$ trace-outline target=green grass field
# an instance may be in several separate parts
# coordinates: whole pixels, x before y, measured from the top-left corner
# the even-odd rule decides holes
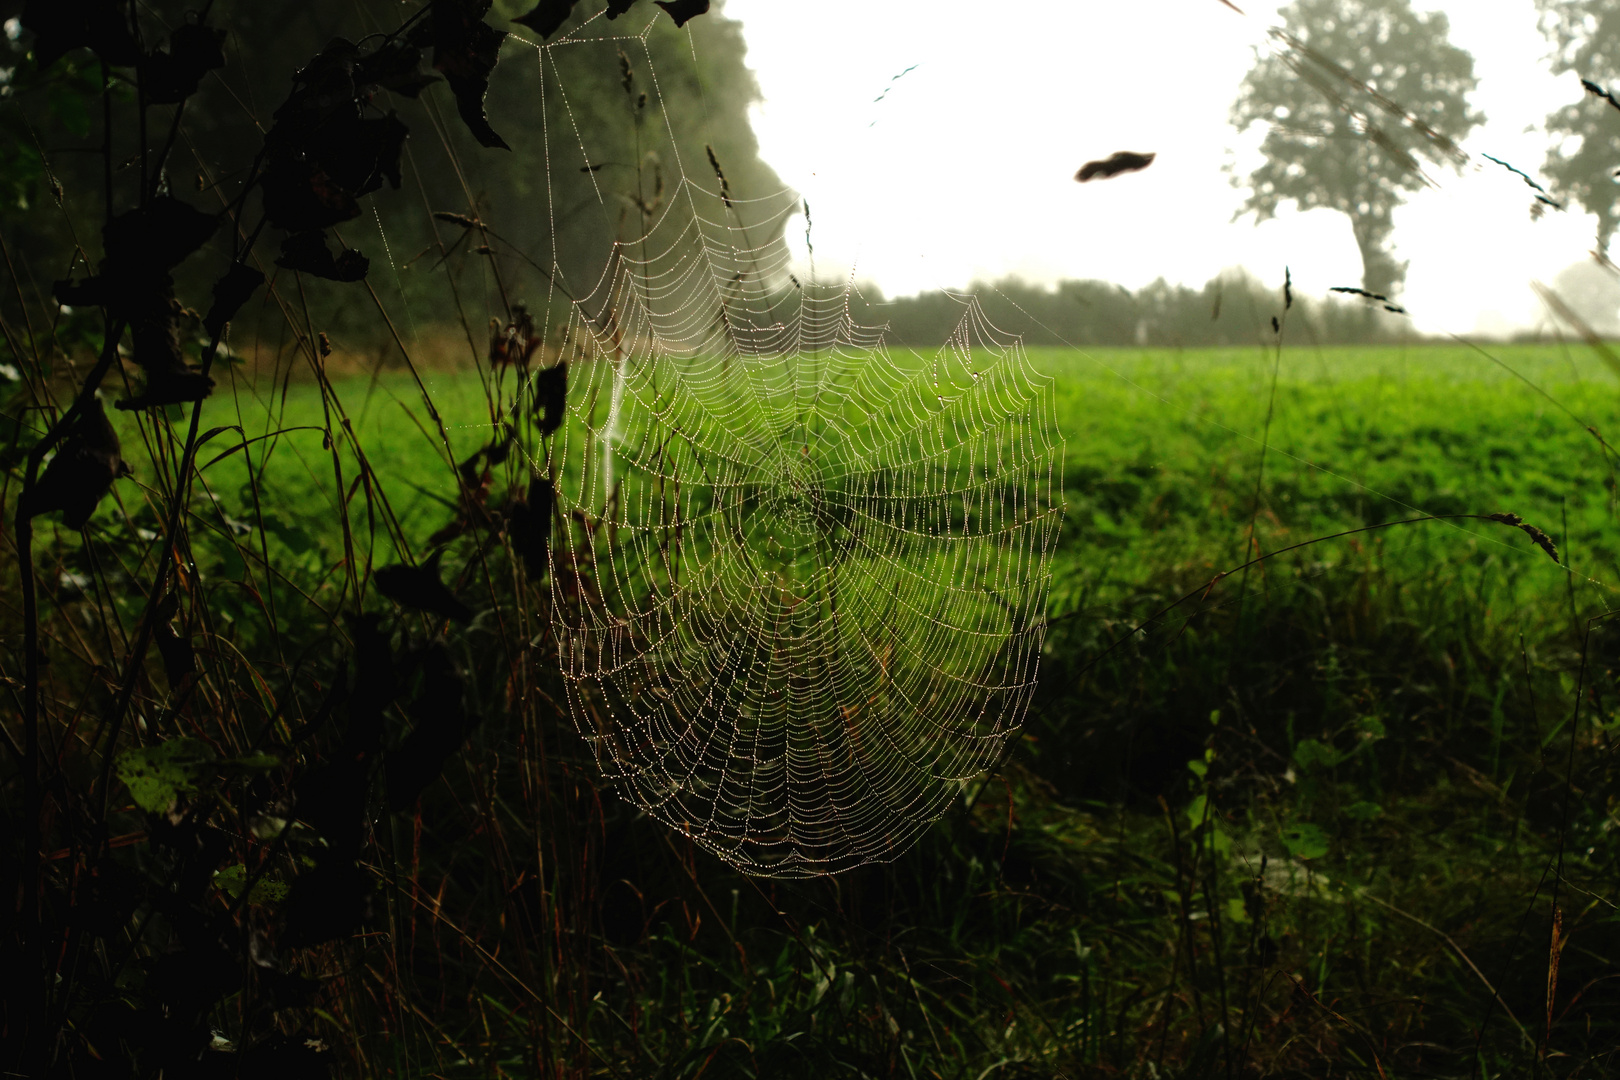
[[[1059,428],[1066,442],[1064,469],[1067,512],[1055,574],[1053,613],[1126,601],[1142,584],[1173,568],[1209,573],[1241,561],[1252,517],[1261,551],[1352,527],[1425,514],[1515,512],[1554,535],[1574,562],[1576,588],[1598,595],[1620,584],[1610,468],[1593,433],[1620,429],[1620,381],[1583,348],[1496,346],[1488,356],[1462,345],[1407,348],[1285,348],[1280,361],[1268,350],[1032,352],[1033,366],[1053,377]],[[445,520],[457,490],[435,427],[409,374],[393,372],[378,377],[345,379],[334,386],[411,543],[419,546]],[[251,438],[286,429],[281,438],[252,445],[251,456],[278,497],[321,510],[334,525],[339,501],[330,455],[321,450],[325,421],[316,385],[295,381],[284,393],[222,387],[209,407],[210,424],[237,418]],[[1392,530],[1374,540],[1414,574],[1431,573],[1443,565],[1523,602],[1565,586],[1563,574],[1518,533],[1483,522]],[[458,461],[489,441],[492,430],[484,389],[473,375],[423,375]],[[210,485],[234,507],[246,478],[240,453],[210,470]],[[1337,543],[1310,549],[1300,557],[1318,563],[1341,561],[1360,544]],[[1269,437],[1266,424],[1274,366],[1278,376]],[[335,554],[336,537],[311,537]],[[1270,448],[1260,477],[1263,438]]]
[[[604,836],[589,934],[569,947],[595,996],[579,991],[569,1018],[619,1075],[1008,1077],[1153,1076],[1598,1076],[1612,1074],[1620,1041],[1620,924],[1611,891],[1617,867],[1614,648],[1598,630],[1583,653],[1582,621],[1613,606],[1620,565],[1612,464],[1599,439],[1620,432],[1620,380],[1585,348],[1415,345],[1405,349],[1032,352],[1034,366],[1053,377],[1064,450],[1065,523],[1056,554],[1042,682],[1017,753],[897,862],[822,881],[751,883],[704,854],[679,856],[662,828],[611,799],[591,819]],[[338,604],[345,574],[340,510],[359,470],[352,453],[323,450],[328,406],[310,381],[280,389],[219,386],[204,427],[240,420],[249,439],[285,430],[209,467],[214,542],[196,551],[204,578],[232,579],[263,545],[288,578],[269,589],[281,611]],[[449,519],[456,490],[436,428],[410,375],[393,372],[334,384],[406,541],[417,554]],[[473,1060],[520,1062],[528,1007],[488,989],[457,1031],[415,1027],[447,1075],[490,1075]],[[1404,517],[1513,511],[1556,538],[1569,566],[1557,566],[1518,529],[1476,520],[1398,526],[1307,547],[1230,578],[1135,636],[1130,628],[1245,558],[1251,529],[1259,552]],[[485,390],[473,375],[423,376],[458,460],[490,440]],[[358,561],[396,558],[387,520],[356,496],[347,501]],[[247,458],[287,519],[257,520]],[[554,753],[592,768],[571,727],[559,718]],[[494,764],[509,750],[502,734],[486,731],[477,749]],[[449,850],[449,878],[476,867]],[[517,458],[496,492],[522,476]]]

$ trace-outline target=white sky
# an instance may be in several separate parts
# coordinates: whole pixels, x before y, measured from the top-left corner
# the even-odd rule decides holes
[[[1331,285],[1359,285],[1360,265],[1347,217],[1325,210],[1283,213],[1266,225],[1231,220],[1242,198],[1222,166],[1257,162],[1258,129],[1241,139],[1228,122],[1228,108],[1278,5],[1237,0],[1246,17],[1213,0],[1024,0],[1014,5],[962,0],[826,0],[811,5],[773,0],[726,0],[725,13],[741,21],[765,100],[753,114],[764,157],[812,206],[818,272],[850,267],[892,296],[1014,274],[1036,282],[1092,277],[1136,288],[1158,277],[1195,286],[1238,264],[1278,284],[1287,263],[1299,290],[1320,295]],[[1538,323],[1544,315],[1529,286],[1588,256],[1595,221],[1579,211],[1529,220],[1531,194],[1519,179],[1477,156],[1488,152],[1536,175],[1548,144],[1539,128],[1547,113],[1582,96],[1576,76],[1552,77],[1532,0],[1416,1],[1415,8],[1443,8],[1451,18],[1453,42],[1473,53],[1480,82],[1472,100],[1488,119],[1464,144],[1477,161],[1461,175],[1431,168],[1440,188],[1415,194],[1395,215],[1397,257],[1411,260],[1404,300],[1421,332],[1498,333]],[[1144,172],[1080,186],[1071,179],[1080,164],[1120,149],[1158,152],[1156,163]],[[802,248],[802,220],[787,233]]]

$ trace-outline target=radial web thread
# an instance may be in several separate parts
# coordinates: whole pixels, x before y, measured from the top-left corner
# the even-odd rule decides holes
[[[850,285],[796,279],[786,244],[749,245],[747,233],[776,237],[802,206],[792,192],[747,202],[678,169],[668,200],[641,237],[618,244],[594,290],[575,301],[566,331],[570,417],[549,447],[559,523],[552,548],[553,614],[572,716],[607,779],[638,806],[749,874],[803,878],[896,857],[1005,751],[1032,694],[1043,635],[1049,558],[1061,521],[1061,452],[1048,381],[1034,370],[1017,339],[992,327],[969,296],[953,338],[931,356],[885,347],[881,331],[854,323]]]

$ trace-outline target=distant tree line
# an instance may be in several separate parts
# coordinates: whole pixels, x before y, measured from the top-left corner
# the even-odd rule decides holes
[[[1281,288],[1269,287],[1240,271],[1230,271],[1210,280],[1201,289],[1158,280],[1133,292],[1119,285],[1091,280],[1065,281],[1050,289],[1014,278],[974,285],[960,293],[937,291],[886,301],[873,287],[863,285],[851,302],[856,320],[889,327],[885,339],[891,344],[920,348],[943,345],[961,322],[969,296],[975,296],[989,321],[1005,332],[1019,335],[1027,345],[1186,347],[1250,345],[1275,339],[1271,319],[1284,317],[1285,300]],[[1383,343],[1413,337],[1408,320],[1360,302],[1309,298],[1295,291],[1286,316],[1286,332],[1291,339],[1327,344]]]

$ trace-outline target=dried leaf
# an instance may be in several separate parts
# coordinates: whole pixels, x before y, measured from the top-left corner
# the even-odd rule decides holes
[[[20,17],[21,25],[36,35],[33,50],[35,61],[41,70],[48,68],[60,57],[77,48],[89,48],[104,62],[112,66],[133,66],[140,61],[140,51],[129,25],[126,5],[118,0],[26,0]]]
[[[357,199],[380,188],[385,180],[396,190],[401,184],[400,159],[408,129],[392,112],[382,117],[360,118],[357,105],[350,115],[336,113],[306,130],[279,131],[281,125],[270,134],[286,138],[269,138],[270,152],[261,182],[266,214],[272,224],[293,233],[319,230],[355,218],[360,212]]]
[[[555,499],[554,484],[548,477],[536,476],[531,479],[526,499],[515,499],[508,506],[506,513],[513,546],[531,574],[538,579],[546,573],[549,560],[549,543]]]
[[[103,231],[105,254],[104,268],[110,266],[118,278],[138,278],[173,269],[204,244],[219,229],[220,215],[206,213],[172,196],[165,195],[153,198],[143,207],[125,212],[109,221]]]
[[[1076,174],[1075,179],[1079,182],[1088,182],[1094,179],[1105,179],[1126,173],[1139,171],[1151,165],[1156,157],[1156,153],[1142,153],[1126,151],[1117,151],[1105,159],[1086,162]]]
[[[159,652],[171,690],[179,686],[183,679],[197,671],[195,654],[188,635],[177,634],[171,624],[178,611],[179,594],[170,592],[155,611],[154,640]]]
[[[353,80],[357,88],[376,86],[410,98],[417,98],[423,89],[441,80],[438,76],[421,70],[422,54],[421,49],[404,40],[396,39],[385,43],[374,52],[355,61],[353,72]]]
[[[283,242],[276,264],[284,268],[307,273],[324,279],[342,282],[362,281],[369,269],[369,259],[355,249],[345,248],[334,258],[327,244],[324,231],[311,231],[289,235]]]
[[[140,58],[138,69],[143,92],[149,104],[177,104],[195,93],[207,72],[225,67],[224,44],[226,30],[195,23],[183,23],[170,34],[168,50],[151,52]]]
[[[471,727],[463,700],[463,682],[444,646],[440,644],[428,649],[421,661],[424,677],[423,691],[411,710],[419,721],[398,749],[387,754],[385,760],[388,809],[398,812],[412,806],[428,786],[441,775],[444,765],[465,740]]]
[[[119,438],[108,420],[99,397],[89,403],[28,495],[24,516],[30,518],[43,513],[61,510],[64,524],[73,529],[82,529],[113,481],[129,473],[129,467],[122,459]]]
[[[492,318],[490,325],[490,343],[488,357],[492,366],[530,362],[542,343],[541,338],[536,335],[532,316],[523,304],[514,304],[511,322],[503,327],[497,319]]]
[[[535,385],[535,397],[537,409],[540,413],[540,432],[542,437],[549,436],[560,428],[566,416],[568,365],[565,360],[543,370],[537,375]]]
[[[475,138],[485,147],[509,149],[508,145],[491,127],[484,106],[489,78],[498,61],[499,50],[507,34],[481,21],[491,6],[491,0],[434,0],[430,18],[422,23],[411,39],[414,44],[433,48],[433,67],[443,74],[456,100],[459,115]]]
[[[655,0],[658,6],[662,8],[673,20],[677,28],[684,26],[686,22],[695,17],[707,13],[710,9],[710,0]]]
[[[283,908],[283,930],[280,943],[288,947],[308,947],[347,936],[358,929],[369,913],[369,889],[365,876],[353,860],[328,855],[312,870],[297,876]]]
[[[135,397],[118,401],[116,406],[122,410],[144,409],[198,401],[208,396],[214,382],[201,372],[187,366],[180,344],[180,323],[185,312],[172,293],[143,297],[143,307],[131,316],[132,359],[143,369],[145,377],[141,392]]]
[[[233,263],[230,269],[212,288],[213,302],[204,321],[204,327],[211,336],[217,338],[222,336],[226,325],[236,314],[265,280],[264,273],[243,263]]]
[[[379,631],[379,614],[350,615],[347,620],[354,645],[356,668],[354,684],[348,700],[349,721],[343,744],[343,752],[346,756],[363,761],[375,756],[381,749],[384,711],[397,695],[398,689],[393,657],[387,638]]]
[[[578,0],[540,0],[536,7],[527,13],[511,20],[528,27],[540,35],[543,41],[558,30],[570,15]]]
[[[469,621],[472,613],[440,579],[439,566],[442,551],[437,551],[426,561],[415,568],[402,563],[384,567],[375,572],[373,576],[379,590],[384,596],[402,605],[460,621]]]
[[[613,20],[621,15],[626,14],[637,0],[608,0],[605,13],[608,20]]]

